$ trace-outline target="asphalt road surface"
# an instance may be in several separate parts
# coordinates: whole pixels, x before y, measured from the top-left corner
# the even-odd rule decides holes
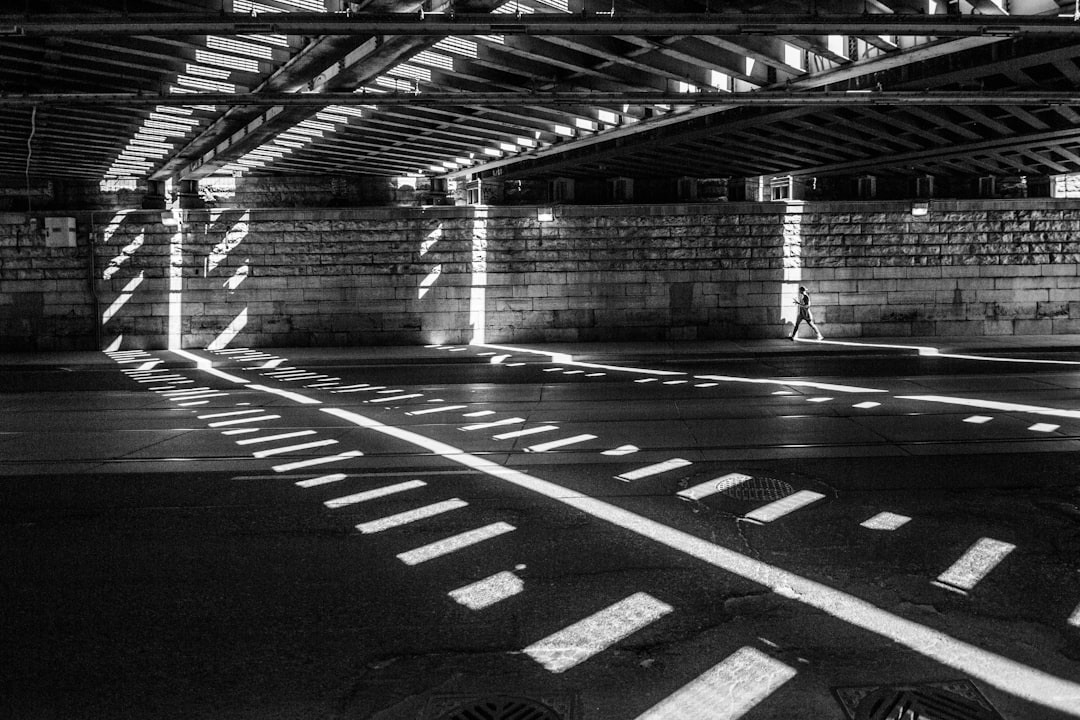
[[[1020,354],[1007,358],[921,356],[897,349],[727,357],[633,356],[585,359],[521,348],[433,345],[392,361],[364,361],[307,350],[119,351],[84,364],[7,367],[0,378],[0,717],[17,719],[456,719],[470,703],[498,696],[541,705],[563,720],[840,720],[853,717],[859,698],[929,684],[940,697],[962,698],[953,717],[1053,720],[1080,717],[1080,353]]]

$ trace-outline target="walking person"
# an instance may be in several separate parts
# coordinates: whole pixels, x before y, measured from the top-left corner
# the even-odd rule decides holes
[[[814,322],[813,315],[810,309],[810,296],[805,286],[800,286],[796,298],[792,301],[799,306],[798,315],[793,330],[788,339],[794,341],[801,323],[805,321],[816,334],[816,340],[822,340],[824,336]]]

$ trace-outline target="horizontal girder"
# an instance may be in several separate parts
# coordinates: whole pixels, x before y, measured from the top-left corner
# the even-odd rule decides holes
[[[57,37],[119,35],[245,35],[260,34],[329,35],[403,35],[439,37],[460,35],[623,36],[868,35],[947,37],[1045,35],[1076,37],[1078,25],[1071,15],[930,15],[897,13],[847,15],[707,14],[619,15],[546,13],[527,15],[388,13],[286,13],[255,15],[240,13],[42,14],[0,15],[0,36]]]
[[[939,106],[948,105],[973,106],[1023,106],[1038,107],[1080,105],[1080,92],[1022,91],[976,92],[953,91],[813,91],[699,92],[689,93],[667,92],[503,92],[481,93],[445,92],[395,93],[334,92],[318,93],[203,93],[181,94],[93,93],[0,95],[0,107],[73,106],[124,106],[133,107],[211,105],[233,106],[244,105],[317,107],[335,105],[417,106],[422,107],[475,105],[494,106],[545,105],[659,105],[702,106],[713,105],[736,106],[850,106],[873,105]]]

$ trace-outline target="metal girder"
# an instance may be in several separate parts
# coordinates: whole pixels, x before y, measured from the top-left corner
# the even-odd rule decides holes
[[[520,106],[524,104],[551,106],[579,105],[596,106],[614,105],[747,106],[791,107],[816,106],[1015,106],[1038,107],[1080,105],[1080,92],[1026,91],[971,92],[963,91],[760,91],[743,93],[715,92],[680,93],[670,92],[523,92],[470,93],[456,92],[388,93],[333,92],[317,93],[202,93],[182,94],[93,93],[0,95],[0,107],[91,106],[104,105],[138,107],[164,105],[182,106],[193,105],[315,107],[334,105],[371,105],[428,107],[474,105],[493,106]]]
[[[495,15],[479,13],[304,13],[286,12],[252,16],[244,13],[0,14],[0,35],[39,37],[124,35],[245,35],[258,34],[331,35],[396,35],[441,37],[455,35],[540,35],[583,36],[639,35],[646,36],[687,35],[739,36],[752,35],[896,35],[936,37],[1045,35],[1076,36],[1077,24],[1071,17],[1054,15],[923,15],[902,13],[814,15],[774,14],[636,14],[618,15],[539,13],[530,15]]]

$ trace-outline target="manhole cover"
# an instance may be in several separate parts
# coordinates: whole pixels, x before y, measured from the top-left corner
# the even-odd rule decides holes
[[[1005,720],[969,680],[954,681],[899,685],[835,688],[834,692],[850,720]]]
[[[563,720],[554,710],[540,702],[520,697],[498,696],[461,701],[459,706],[440,716],[440,720]]]
[[[747,480],[733,480],[728,487],[718,486],[718,490],[723,494],[738,500],[751,501],[773,501],[778,500],[794,493],[793,486],[783,481],[766,477],[752,477]]]

